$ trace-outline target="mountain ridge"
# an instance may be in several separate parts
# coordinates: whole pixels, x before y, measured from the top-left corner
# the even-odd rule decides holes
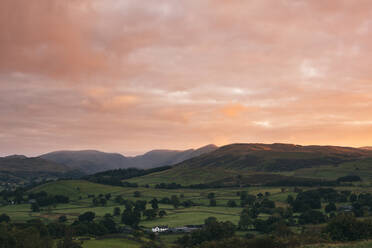
[[[131,157],[127,157],[118,153],[108,153],[95,150],[86,150],[70,151],[68,150],[56,151],[41,155],[40,157],[47,160],[59,163],[65,164],[72,168],[78,169],[88,174],[109,170],[121,168],[128,168],[132,167],[146,169],[167,165],[173,165],[183,161],[217,149],[217,146],[213,145],[207,145],[197,149],[179,150],[170,150],[162,149],[152,150],[141,155]]]
[[[353,174],[360,174],[363,176],[364,171],[371,172],[372,151],[368,150],[350,147],[330,146],[316,146],[318,145],[305,146],[290,144],[276,143],[272,144],[254,143],[236,143],[220,147],[214,151],[184,161],[178,164],[174,165],[171,169],[153,174],[130,180],[132,182],[142,183],[147,181],[153,183],[173,182],[187,185],[201,183],[208,183],[225,180],[227,178],[235,178],[242,175],[247,178],[254,179],[254,175],[262,174],[267,175],[271,178],[275,175],[294,175],[314,177],[321,177],[327,179],[330,172],[333,178],[337,175],[346,176],[342,173]],[[321,174],[323,170],[328,173],[323,177]]]

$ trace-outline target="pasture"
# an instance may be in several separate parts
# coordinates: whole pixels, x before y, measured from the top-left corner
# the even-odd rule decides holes
[[[70,223],[77,219],[79,215],[87,211],[92,211],[96,213],[97,218],[101,218],[107,213],[112,214],[115,207],[119,207],[123,212],[124,206],[119,204],[114,201],[115,197],[120,195],[122,197],[133,201],[140,200],[150,201],[154,198],[160,199],[177,195],[181,201],[190,200],[198,205],[186,208],[181,206],[176,209],[172,205],[164,204],[159,204],[159,208],[166,211],[167,215],[163,217],[152,220],[143,219],[139,225],[149,228],[158,225],[167,225],[171,227],[181,226],[195,224],[202,224],[205,219],[212,216],[222,221],[230,221],[237,225],[239,219],[239,215],[242,209],[239,207],[232,208],[226,206],[229,200],[235,200],[238,206],[240,201],[237,192],[242,191],[246,191],[250,194],[255,194],[269,192],[270,194],[269,198],[277,202],[278,205],[284,204],[288,194],[296,194],[288,192],[281,192],[281,188],[266,187],[232,188],[210,189],[160,189],[140,187],[136,188],[129,188],[103,185],[97,184],[82,180],[67,180],[53,182],[39,186],[31,190],[32,193],[44,191],[52,195],[62,194],[70,197],[70,203],[66,204],[59,204],[52,206],[42,208],[40,212],[32,212],[29,204],[6,205],[0,207],[0,213],[5,213],[9,215],[13,222],[24,222],[31,219],[41,219],[48,223],[57,220],[59,216],[65,215]],[[89,195],[109,194],[111,194],[111,198],[105,206],[93,206],[92,199]],[[206,196],[211,192],[215,193],[215,198],[218,205],[213,207],[209,206],[209,200]],[[140,191],[141,197],[134,197],[134,191]],[[116,216],[116,221],[120,223],[120,218]],[[150,203],[146,207],[151,208]]]

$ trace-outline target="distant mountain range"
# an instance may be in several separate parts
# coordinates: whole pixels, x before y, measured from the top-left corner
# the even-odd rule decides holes
[[[117,153],[107,153],[93,150],[73,151],[58,151],[45,154],[40,156],[40,158],[53,162],[66,165],[72,169],[77,169],[87,174],[91,174],[102,171],[120,168],[128,168],[132,167],[145,169],[168,165],[173,165],[194,157],[216,150],[218,147],[214,145],[208,145],[197,149],[191,149],[182,151],[172,150],[154,150],[138,156],[132,157],[126,157]]]
[[[128,157],[115,153],[107,153],[93,150],[75,151],[58,151],[46,154],[33,158],[17,155],[0,158],[0,181],[7,181],[7,179],[16,177],[29,178],[40,176],[46,177],[51,176],[62,177],[68,175],[90,174],[120,168],[128,168],[132,167],[146,169],[169,165],[174,166],[170,169],[141,177],[130,179],[131,182],[146,183],[150,181],[154,183],[171,182],[180,183],[184,185],[225,181],[236,182],[236,178],[245,178],[247,183],[254,183],[258,181],[271,181],[278,178],[282,180],[289,176],[299,178],[313,178],[332,179],[350,174],[358,175],[372,181],[372,147],[359,148],[330,146],[304,146],[289,144],[253,144],[232,144],[218,148],[214,145],[205,146],[198,149],[191,149],[182,151],[172,150],[154,150],[135,157]]]
[[[138,156],[132,157],[126,157],[117,153],[107,153],[93,150],[73,151],[58,151],[31,158],[21,155],[15,155],[4,157],[0,157],[0,184],[3,183],[27,184],[33,181],[38,181],[50,178],[73,177],[77,177],[113,169],[124,168],[128,168],[132,167],[145,169],[168,165],[173,165],[194,157],[216,150],[218,148],[213,145],[208,145],[197,149],[191,149],[183,151],[169,150],[154,150]]]

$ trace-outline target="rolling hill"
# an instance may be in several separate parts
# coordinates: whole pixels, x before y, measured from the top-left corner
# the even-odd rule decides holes
[[[217,147],[213,145],[209,145],[196,149],[191,149],[183,151],[171,150],[154,150],[139,156],[131,157],[126,157],[117,153],[107,153],[93,150],[73,151],[57,151],[42,155],[40,157],[47,160],[66,165],[72,168],[80,170],[88,174],[93,174],[98,172],[120,168],[128,168],[132,167],[144,169],[152,168],[167,165],[173,165],[194,157],[217,150]]]
[[[98,151],[92,150],[84,150],[82,151],[58,151],[45,154],[40,156],[42,158],[46,160],[66,165],[72,168],[77,169],[85,173],[89,174],[98,172],[117,168],[124,167],[129,163],[129,159],[120,154],[114,153],[106,153]]]
[[[224,180],[231,181],[239,175],[244,178],[247,183],[257,183],[257,177],[265,178],[266,181],[277,179],[283,180],[287,177],[316,178],[319,179],[335,179],[339,176],[351,174],[361,174],[362,177],[370,176],[372,179],[372,151],[368,150],[348,147],[324,146],[304,146],[288,144],[231,144],[220,148],[214,151],[182,162],[168,170],[129,180],[131,182],[135,182],[140,183],[144,182],[152,184],[164,182],[168,183],[174,182],[186,185],[201,183],[205,183],[220,182]]]
[[[80,175],[82,174],[73,170],[68,166],[49,161],[38,157],[30,158],[20,155],[11,155],[13,156],[1,157],[0,160],[0,181],[4,182],[8,182],[17,183],[22,182],[26,183],[34,179],[39,178],[39,179],[51,177],[69,177],[75,175]]]

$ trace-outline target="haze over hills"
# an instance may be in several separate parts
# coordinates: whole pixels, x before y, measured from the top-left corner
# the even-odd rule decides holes
[[[252,180],[257,179],[258,175],[283,175],[311,177],[322,177],[321,172],[316,175],[311,174],[316,167],[317,172],[324,170],[332,171],[335,176],[349,173],[363,173],[364,168],[372,173],[372,151],[368,150],[348,147],[326,146],[304,146],[288,144],[231,144],[220,148],[211,152],[182,162],[176,165],[171,169],[132,180],[134,182],[141,182],[142,179],[157,183],[166,181],[184,184],[189,184],[213,182],[241,175],[249,176]],[[357,166],[359,166],[357,172],[356,171]]]
[[[173,165],[194,157],[213,151],[218,148],[214,145],[209,145],[196,149],[191,149],[183,151],[173,150],[154,150],[138,156],[132,157],[126,157],[117,153],[107,153],[93,150],[73,151],[57,151],[39,156],[44,159],[58,163],[64,164],[74,169],[78,169],[87,174],[91,174],[102,171],[120,168],[126,168],[133,167],[147,169],[167,165]]]
[[[117,153],[107,153],[94,150],[84,150],[80,151],[56,151],[39,156],[46,160],[66,165],[72,168],[77,169],[87,174],[94,173],[101,171],[108,170],[125,167],[125,165],[129,163],[129,159],[122,155]]]

